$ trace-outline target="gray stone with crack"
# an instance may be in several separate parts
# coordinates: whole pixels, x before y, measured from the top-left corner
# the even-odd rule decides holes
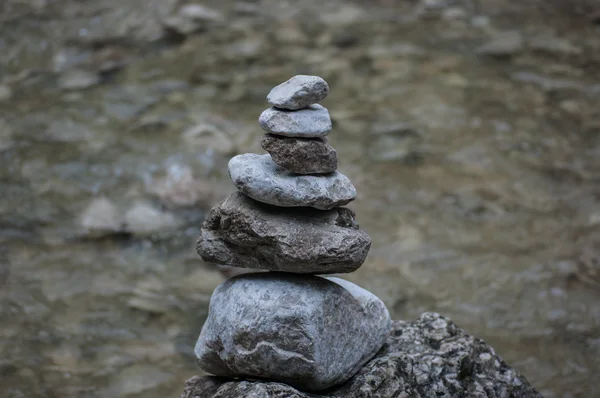
[[[327,210],[347,204],[355,199],[357,193],[355,188],[348,177],[337,171],[326,175],[297,175],[286,170],[272,161],[271,155],[243,154],[233,157],[230,161],[228,166],[231,179],[238,190],[258,201],[282,207],[312,207],[323,210]]]
[[[222,283],[214,292],[211,298],[209,314],[196,345],[195,350],[199,365],[206,371],[215,375],[273,379],[307,391],[320,391],[344,382],[350,378],[381,349],[391,328],[391,321],[388,310],[382,301],[371,293],[347,281],[336,278],[325,278],[314,276],[303,276],[286,273],[258,273],[236,276]]]
[[[235,192],[212,209],[207,219],[202,226],[196,248],[203,260],[213,263],[246,268],[299,273],[327,274],[334,273],[347,273],[358,269],[365,261],[371,245],[371,238],[363,231],[359,230],[352,211],[346,208],[338,208],[327,211],[321,211],[309,208],[296,208],[284,209],[258,202],[239,192]]]

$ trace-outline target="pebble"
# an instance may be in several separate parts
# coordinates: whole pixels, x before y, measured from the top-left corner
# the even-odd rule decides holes
[[[271,90],[267,97],[268,102],[275,107],[282,109],[293,110],[297,110],[305,108],[322,100],[326,97],[329,91],[329,86],[325,80],[317,76],[301,75],[297,75],[275,87]]]
[[[259,118],[259,125],[266,131],[273,134],[290,137],[310,138],[326,136],[332,130],[332,124],[328,110],[324,107],[318,104],[314,104],[306,108],[296,111],[291,111],[281,110],[273,107],[263,111]]]
[[[316,273],[320,274],[353,272],[363,264],[370,248],[371,240],[365,232],[358,229],[353,212],[346,208],[339,208],[327,211],[323,211],[307,208],[283,209],[257,202],[239,192],[235,192],[212,209],[206,221],[203,223],[196,249],[206,262],[246,268],[299,273]]]
[[[201,367],[206,371],[219,376],[241,376],[273,379],[307,391],[319,391],[344,382],[350,378],[381,349],[392,327],[390,316],[383,302],[371,293],[349,282],[336,278],[326,278],[279,273],[243,274],[227,280],[216,289],[211,298],[208,317],[195,347],[195,354]]]
[[[224,18],[220,12],[198,4],[189,4],[180,8],[177,13],[172,16],[165,19],[164,26],[182,35],[189,35],[205,28],[209,25],[223,20]]]
[[[83,70],[74,69],[72,70],[66,71],[62,74],[58,80],[58,85],[60,89],[67,90],[80,90],[85,89],[100,83],[100,78],[97,74]]]
[[[119,232],[122,228],[123,223],[116,205],[114,204],[107,198],[101,197],[103,198],[96,198],[90,202],[82,214],[79,220],[79,226],[88,236],[101,236],[113,234]]]
[[[513,55],[522,51],[524,47],[523,38],[521,34],[517,32],[505,32],[495,37],[490,41],[477,48],[475,53],[492,56],[500,57]]]
[[[229,174],[235,186],[243,193],[258,201],[281,207],[312,207],[323,210],[328,210],[336,207],[345,205],[356,198],[356,189],[346,176],[337,171],[330,174],[318,176],[310,175],[299,175],[291,173],[279,166],[272,160],[270,155],[242,154],[231,159],[229,163]]]
[[[335,150],[328,142],[326,138],[316,138],[308,139],[300,138],[282,137],[266,134],[261,141],[262,148],[269,152],[273,161],[290,172],[301,174],[309,174],[330,173],[336,171],[338,165],[337,154]]]
[[[173,231],[182,225],[181,219],[180,221],[172,214],[162,210],[144,201],[138,201],[125,213],[125,227],[127,231],[135,235],[142,236],[156,234],[168,231]]]
[[[13,91],[12,90],[9,86],[5,85],[0,85],[0,102],[3,101],[7,101],[11,99],[13,95]]]

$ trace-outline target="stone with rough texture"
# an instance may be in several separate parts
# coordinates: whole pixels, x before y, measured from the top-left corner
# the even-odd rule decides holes
[[[259,123],[262,129],[270,133],[290,137],[310,138],[317,137],[324,137],[332,130],[332,124],[328,110],[324,107],[318,104],[314,104],[306,108],[296,111],[281,110],[273,107],[269,108],[262,112],[259,118]]]
[[[231,159],[228,166],[231,179],[238,190],[258,201],[281,207],[312,207],[323,210],[327,210],[347,204],[356,198],[356,189],[346,176],[337,171],[326,175],[300,175],[291,173],[275,163],[269,154],[261,155],[248,153],[236,156]]]
[[[298,110],[321,101],[328,95],[329,88],[327,83],[322,77],[306,75],[297,75],[275,87],[271,90],[267,97],[268,102],[275,107],[282,109],[294,110]]]
[[[324,398],[370,398],[413,397],[450,398],[454,397],[543,398],[519,372],[513,369],[499,357],[491,346],[465,332],[448,319],[434,313],[423,313],[417,322],[396,321],[383,349],[352,378],[347,383],[330,390],[317,397]],[[314,394],[305,393],[285,384],[263,381],[235,381],[227,378],[207,377],[192,377],[187,383],[181,398],[201,397],[206,398],[317,398]]]
[[[323,274],[352,272],[361,266],[366,259],[371,243],[370,237],[363,231],[359,230],[352,211],[346,208],[337,208],[326,212],[308,208],[283,209],[252,200],[240,192],[235,192],[212,209],[207,219],[202,226],[196,249],[202,258],[207,262],[253,269],[261,269],[299,273],[316,273]]]
[[[337,154],[335,150],[328,142],[326,138],[315,138],[307,139],[299,138],[283,137],[267,134],[261,141],[261,146],[270,154],[273,161],[277,164],[289,171],[300,174],[311,174],[330,173],[336,171],[338,165]]]
[[[344,382],[352,376],[381,349],[391,328],[391,320],[387,309],[382,301],[371,293],[347,281],[336,278],[325,278],[314,276],[303,276],[286,273],[261,273],[241,275],[227,280],[216,289],[211,298],[208,316],[194,350],[199,364],[207,372],[220,376],[258,377],[276,380],[309,391],[319,391]]]

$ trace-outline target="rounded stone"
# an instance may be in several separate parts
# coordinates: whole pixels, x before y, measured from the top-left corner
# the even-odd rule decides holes
[[[327,95],[329,91],[329,87],[326,81],[320,77],[307,75],[297,75],[273,88],[270,92],[267,97],[268,102],[275,107],[282,109],[293,110],[298,110],[316,103],[324,99]]]
[[[259,123],[262,129],[270,133],[283,136],[304,138],[323,137],[330,133],[332,125],[328,110],[317,103],[306,108],[296,111],[281,110],[274,107],[264,110],[259,118]]]
[[[328,210],[336,207],[345,205],[356,198],[356,189],[345,175],[337,171],[326,175],[300,175],[289,172],[274,162],[268,154],[263,155],[253,154],[242,154],[232,158],[229,163],[229,173],[232,180],[237,189],[257,201],[281,207],[312,207],[323,210]]]
[[[208,316],[195,347],[195,353],[201,368],[217,376],[267,378],[309,391],[320,391],[344,382],[350,378],[381,349],[391,329],[392,324],[388,310],[382,301],[371,293],[349,282],[336,278],[323,278],[315,276],[302,276],[285,273],[254,273],[234,277],[221,284],[214,292],[211,298]]]
[[[266,134],[261,141],[261,146],[270,154],[273,161],[287,170],[299,174],[321,174],[334,172],[338,166],[337,154],[335,150],[328,142],[326,138],[300,138],[282,137]]]

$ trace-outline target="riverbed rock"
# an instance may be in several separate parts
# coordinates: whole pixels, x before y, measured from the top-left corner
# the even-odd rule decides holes
[[[348,178],[338,171],[325,175],[300,175],[291,173],[274,162],[268,154],[263,155],[253,154],[242,154],[232,158],[229,163],[229,174],[235,186],[243,193],[258,201],[282,207],[312,207],[323,210],[327,210],[345,205],[356,198],[356,189]]]
[[[273,161],[280,166],[291,172],[301,174],[313,174],[330,173],[336,171],[338,165],[337,154],[335,150],[328,142],[326,138],[315,138],[309,139],[285,137],[281,137],[270,134],[266,134],[261,141],[262,148],[269,152]]]
[[[216,289],[211,298],[208,316],[194,350],[199,364],[207,372],[220,376],[241,376],[273,379],[309,391],[320,391],[348,380],[381,349],[391,328],[389,312],[381,300],[371,293],[349,282],[336,278],[327,279],[315,276],[303,276],[284,273],[261,273],[242,275],[229,279]]]
[[[297,111],[291,111],[278,109],[274,107],[264,110],[259,118],[259,123],[262,129],[270,133],[290,137],[298,137],[302,138],[323,137],[330,133],[332,126],[331,119],[327,109],[319,104],[315,104]]]
[[[212,209],[207,219],[202,226],[196,249],[202,258],[208,262],[246,268],[303,273],[315,273],[322,274],[351,272],[359,268],[365,260],[371,245],[371,238],[363,231],[359,230],[352,211],[346,208],[338,208],[327,211],[321,211],[309,208],[291,208],[284,211],[280,208],[258,202],[236,191]]]
[[[499,357],[491,346],[461,329],[449,319],[435,313],[424,313],[417,321],[395,321],[382,350],[349,381],[322,394],[319,398],[333,398],[450,397],[543,398],[519,372],[513,369]],[[235,381],[231,379],[204,376],[189,379],[181,398],[203,397],[210,398],[244,398],[249,397],[272,398],[286,397],[295,398],[314,398],[314,396],[282,383],[252,380]]]
[[[322,100],[326,97],[329,91],[329,87],[326,81],[320,77],[307,75],[297,75],[275,87],[271,90],[267,97],[268,102],[276,108],[291,110],[297,110],[305,108]]]

